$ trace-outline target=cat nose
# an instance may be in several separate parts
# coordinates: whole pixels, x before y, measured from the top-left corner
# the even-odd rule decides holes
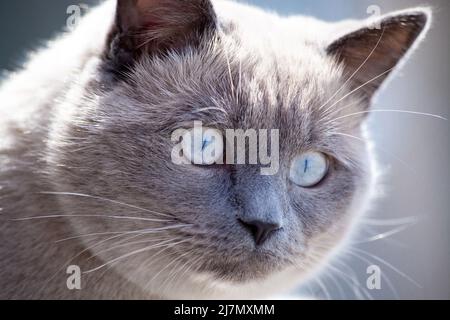
[[[242,219],[239,219],[240,223],[247,229],[252,233],[254,239],[257,246],[262,245],[273,232],[281,228],[280,224],[271,222],[267,222],[258,220],[254,220],[246,221]]]

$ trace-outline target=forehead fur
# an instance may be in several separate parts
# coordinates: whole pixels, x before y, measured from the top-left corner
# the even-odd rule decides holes
[[[143,57],[128,75],[128,81],[117,86],[104,102],[106,108],[110,108],[108,114],[120,113],[120,117],[111,117],[121,121],[151,127],[157,132],[171,132],[180,127],[191,127],[194,121],[202,121],[204,125],[226,130],[230,128],[249,129],[280,129],[281,144],[292,150],[311,147],[322,149],[345,162],[352,158],[348,140],[331,134],[332,129],[350,133],[357,125],[348,120],[342,128],[328,121],[339,115],[339,107],[346,106],[346,113],[354,112],[359,101],[357,97],[348,97],[332,108],[327,108],[334,102],[328,99],[343,86],[342,71],[326,54],[318,41],[313,42],[307,37],[300,37],[301,32],[297,31],[298,24],[289,19],[281,20],[278,16],[242,5],[244,17],[227,17],[227,10],[218,10],[218,29],[197,47],[187,48],[183,51],[171,51],[160,57]],[[247,9],[256,17],[251,24],[244,18]],[[254,33],[267,31],[264,38]],[[341,94],[348,92],[344,86]]]

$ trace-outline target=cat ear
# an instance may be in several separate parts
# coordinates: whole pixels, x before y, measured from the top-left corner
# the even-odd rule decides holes
[[[391,72],[410,50],[425,32],[422,32],[427,28],[431,13],[429,9],[418,8],[399,12],[389,15],[380,18],[367,24],[363,27],[345,35],[332,43],[327,49],[327,53],[335,58],[338,62],[342,64],[347,78],[351,77],[350,83],[353,89],[362,93],[363,98],[369,101],[373,95]]]
[[[215,15],[212,5],[209,0],[117,0],[115,24],[110,34],[106,56],[117,67],[132,65],[135,60],[144,54],[157,54],[169,50],[177,50],[187,46],[197,46],[203,35],[209,30],[213,29],[215,24]]]

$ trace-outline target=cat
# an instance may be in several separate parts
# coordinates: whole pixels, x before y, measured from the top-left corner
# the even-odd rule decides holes
[[[283,17],[252,6],[230,1],[210,0],[108,0],[92,10],[73,31],[68,31],[32,55],[22,69],[7,76],[0,88],[0,289],[0,299],[224,299],[267,298],[292,291],[306,279],[313,276],[346,243],[359,219],[368,209],[377,189],[376,163],[364,125],[374,96],[392,72],[424,37],[432,15],[428,8],[413,8],[363,21],[350,20],[336,23],[329,23],[302,16]],[[229,129],[279,130],[279,170],[273,175],[261,175],[260,164],[174,164],[170,156],[176,142],[170,137],[178,129],[190,130],[195,120],[219,132]],[[79,285],[72,288],[70,280],[73,275],[78,276]]]

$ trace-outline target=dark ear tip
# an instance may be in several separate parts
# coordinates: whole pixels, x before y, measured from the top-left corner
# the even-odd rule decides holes
[[[411,16],[411,20],[412,20],[419,26],[423,29],[431,22],[432,16],[432,10],[429,8],[421,8],[416,11],[412,12]]]
[[[432,18],[432,9],[428,7],[417,7],[419,8],[414,8],[403,11],[393,15],[391,18],[392,20],[400,22],[411,25],[414,25],[415,28],[418,34],[419,33],[424,30],[427,29],[431,22]]]
[[[431,8],[427,7],[418,7],[395,12],[394,12],[384,17],[382,21],[382,25],[388,29],[397,30],[396,32],[401,29],[405,30],[408,35],[409,40],[405,47],[409,47],[418,39],[422,38],[427,32],[431,23],[432,17],[432,12]]]
[[[417,17],[418,20],[425,24],[430,21],[431,21],[433,15],[433,11],[431,7],[419,7],[421,8],[416,8],[411,10],[411,15]]]

